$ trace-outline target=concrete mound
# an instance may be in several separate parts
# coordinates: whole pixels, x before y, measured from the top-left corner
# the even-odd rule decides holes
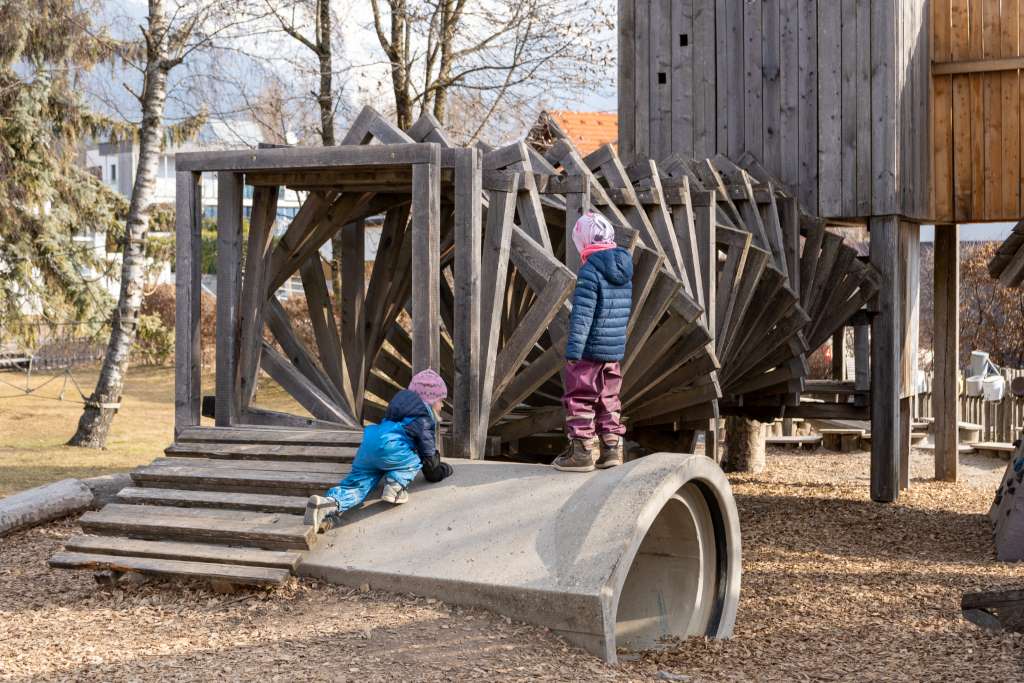
[[[297,569],[299,574],[353,586],[368,583],[376,588],[435,597],[450,603],[481,607],[547,628],[612,663],[618,648],[637,649],[656,646],[662,637],[701,635],[718,638],[731,636],[739,597],[741,552],[738,515],[728,481],[716,464],[703,456],[657,453],[613,469],[586,474],[561,473],[544,466],[483,462],[455,462],[455,475],[439,484],[414,483],[409,504],[397,508],[378,501],[350,514],[348,524],[323,536]]]

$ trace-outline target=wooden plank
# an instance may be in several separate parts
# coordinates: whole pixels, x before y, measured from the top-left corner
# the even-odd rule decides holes
[[[695,58],[694,45],[694,4],[703,0],[680,0],[669,5],[670,20],[666,22],[668,36],[671,73],[668,86],[671,90],[670,108],[668,112],[671,122],[671,138],[669,147],[658,148],[656,156],[661,157],[665,153],[660,150],[667,149],[691,158],[695,156],[694,133],[695,109],[703,108],[703,91],[694,84],[700,78],[699,71],[701,67]]]
[[[324,265],[318,251],[302,264],[300,271],[307,307],[316,342],[320,364],[333,384],[337,388],[344,400],[338,405],[347,413],[352,414],[352,408],[355,404],[353,393],[345,367],[346,363],[335,317],[334,306],[329,293],[324,272]]]
[[[1002,168],[998,172],[999,180],[1002,184],[1002,198],[1001,217],[1016,217],[1020,215],[1021,206],[1020,193],[1021,157],[1020,152],[1021,142],[1019,72],[1006,72],[999,75],[999,85],[1001,97],[1000,111],[1002,118],[1002,140],[1000,146]],[[1020,14],[1019,0],[1012,0],[1002,4],[999,24],[1001,28],[1001,56],[1006,57],[1019,55],[1019,32]]]
[[[672,60],[672,28],[671,5],[660,2],[650,2],[649,6],[650,18],[650,31],[648,39],[650,43],[651,96],[650,109],[650,146],[647,151],[647,157],[659,154],[659,150],[672,150],[673,84],[671,79],[674,75]]]
[[[872,6],[871,29],[871,63],[872,139],[872,214],[879,215],[895,213],[899,211],[896,170],[898,166],[897,126],[893,124],[899,114],[897,103],[897,66],[896,35],[897,23],[896,0],[875,0]]]
[[[237,470],[203,467],[164,466],[153,468],[145,468],[132,472],[133,481],[144,487],[241,492],[246,493],[269,493],[277,495],[305,496],[320,493],[336,485],[341,478],[340,474],[308,472],[282,472],[251,470]]]
[[[840,127],[840,165],[841,189],[837,193],[840,199],[841,215],[851,217],[857,215],[857,163],[858,141],[857,134],[859,93],[857,88],[858,44],[857,4],[864,5],[853,0],[841,0],[841,5],[838,9],[840,16],[840,49],[836,57],[840,63],[840,96],[841,108],[839,113]]]
[[[760,158],[770,160],[772,167],[777,169],[781,167],[783,152],[781,142],[782,113],[783,102],[781,68],[781,0],[765,0],[761,4],[761,32],[763,107],[762,133],[763,143]]]
[[[241,408],[247,408],[255,395],[264,322],[264,309],[266,297],[266,285],[265,280],[271,252],[273,229],[277,211],[278,187],[257,187],[254,192],[252,212],[246,254],[246,265],[239,306],[239,342],[240,346],[239,361],[239,379]]]
[[[206,152],[179,153],[176,157],[176,169],[180,171],[260,171],[333,169],[368,166],[400,168],[409,164],[428,163],[437,158],[437,147],[433,144],[408,144],[390,144],[385,147],[366,145],[340,145],[329,147],[304,147],[262,148],[254,150],[222,150]]]
[[[932,403],[935,420],[935,478],[944,481],[956,481],[958,477],[958,444],[959,326],[959,228],[955,225],[938,225],[935,231],[934,280],[934,377]]]
[[[176,435],[183,429],[200,425],[201,389],[200,285],[201,271],[201,174],[178,170],[176,174],[176,232],[175,381],[175,407],[174,428]]]
[[[744,132],[745,128],[744,116],[749,107],[746,102],[745,95],[744,65],[745,43],[743,5],[729,0],[717,0],[717,9],[716,20],[719,27],[717,46],[728,45],[732,48],[728,50],[717,50],[719,65],[718,111],[723,114],[719,116],[719,135],[717,150],[724,150],[727,155],[737,156],[744,151],[745,136]],[[744,106],[736,106],[742,102]]]
[[[953,154],[954,216],[956,220],[966,220],[971,216],[972,172],[971,156],[973,148],[972,142],[970,80],[968,76],[952,77],[952,123],[954,150]],[[965,59],[970,55],[969,46],[969,29],[967,3],[959,0],[951,4],[950,52],[952,60]]]
[[[335,385],[321,368],[309,350],[299,338],[292,327],[287,313],[280,302],[276,297],[270,297],[266,303],[266,322],[271,332],[289,361],[298,371],[323,392],[332,398],[337,405],[344,404],[344,399],[339,388]]]
[[[1017,57],[956,60],[944,62],[935,62],[932,66],[932,74],[937,76],[948,75],[983,74],[991,74],[1006,71],[1015,71],[1024,68],[1024,57],[1018,55]]]
[[[744,109],[743,118],[743,145],[733,156],[737,156],[744,151],[750,151],[760,158],[764,158],[762,101],[764,97],[763,57],[762,44],[762,3],[742,3],[743,66],[742,99]],[[730,106],[737,107],[739,101],[733,101]]]
[[[638,75],[634,39],[636,29],[635,18],[635,7],[637,0],[618,0],[617,52],[618,56],[618,86],[617,90],[618,102],[617,110],[619,115],[618,144],[620,152],[625,158],[632,159],[635,155],[635,104],[636,82]]]
[[[164,450],[165,455],[177,457],[220,458],[231,460],[286,460],[320,462],[351,462],[357,450],[356,446],[325,446],[246,443],[175,442]]]
[[[358,426],[358,421],[304,375],[272,346],[264,341],[261,359],[261,367],[314,417],[343,425]]]
[[[898,220],[894,217],[871,218],[870,258],[879,275],[880,283],[875,309],[878,314],[872,319],[871,340],[871,409],[872,431],[871,471],[871,498],[879,502],[893,502],[898,496],[899,410],[900,330],[901,313],[898,292]]]
[[[107,570],[123,572],[138,572],[173,578],[198,578],[237,584],[267,586],[280,585],[290,577],[292,571],[284,569],[236,565],[207,562],[198,562],[142,557],[123,557],[101,554],[66,552],[58,552],[50,558],[49,565],[53,568]]]
[[[933,207],[937,220],[952,220],[954,215],[953,206],[953,122],[952,113],[953,79],[949,76],[935,76],[933,70],[932,83],[932,123],[933,137],[931,151],[933,162]],[[950,22],[951,0],[933,0],[931,4],[932,14],[932,57],[937,62],[949,61],[951,51]]]
[[[453,340],[455,359],[452,438],[454,452],[446,455],[476,459],[483,458],[485,431],[481,431],[481,419],[482,373],[488,358],[480,353],[481,325],[481,284],[482,214],[481,157],[477,149],[468,149],[458,157],[455,168],[455,201],[454,230],[455,248],[454,279],[455,295]]]
[[[118,499],[121,503],[181,507],[192,507],[272,512],[300,515],[304,513],[307,498],[299,496],[285,496],[268,494],[236,493],[220,491],[200,491],[153,488],[128,487],[118,492]]]
[[[985,209],[985,169],[984,164],[986,155],[983,80],[981,74],[972,74],[967,77],[970,84],[971,166],[971,181],[972,185],[971,208],[972,216],[983,216]],[[968,14],[969,28],[968,49],[971,56],[976,59],[984,57],[984,14],[980,5],[976,4]]]
[[[341,337],[344,341],[344,355],[347,384],[351,389],[353,401],[351,407],[354,416],[359,416],[365,384],[364,358],[365,352],[365,307],[366,285],[365,262],[365,225],[362,220],[343,225],[341,232],[341,270],[342,292],[335,294],[340,301],[340,321]]]
[[[417,248],[412,251],[411,277],[416,284],[412,289],[413,345],[413,371],[417,372],[430,368],[438,369],[440,365],[439,333],[440,257],[440,166],[436,164],[416,164],[413,171],[413,198],[411,232]]]
[[[717,100],[719,83],[716,66],[716,37],[715,0],[693,0],[693,33],[690,40],[693,55],[690,59],[694,69],[694,140],[692,157],[703,158],[710,156],[716,152],[718,117]],[[622,154],[623,158],[629,160],[628,155]]]
[[[105,555],[153,558],[194,562],[218,563],[232,565],[269,567],[293,571],[302,557],[296,552],[263,550],[254,548],[239,548],[227,546],[165,541],[150,541],[130,538],[84,535],[78,534],[67,540],[64,545],[67,551]]]
[[[156,459],[144,468],[148,471],[155,468],[172,467],[206,468],[235,471],[295,472],[306,472],[329,473],[333,475],[340,475],[348,472],[350,468],[349,463],[345,463],[289,460],[266,460],[250,459],[234,461],[220,458],[180,457],[169,456]]]
[[[799,56],[799,0],[779,0],[779,25],[780,33],[779,74],[781,98],[778,143],[779,149],[777,166],[779,179],[793,190],[797,190],[800,179],[800,151],[799,142],[801,132],[799,128],[800,85]]]
[[[818,53],[817,0],[799,0],[798,33],[798,82],[799,100],[797,114],[799,134],[799,172],[798,195],[801,202],[814,214],[821,214],[818,198],[819,177],[818,172],[818,131],[819,125],[818,102]]]
[[[241,270],[242,198],[243,183],[241,175],[233,173],[219,173],[218,178],[217,262],[218,271],[216,313],[216,421],[218,426],[229,426],[236,420],[241,407],[238,368],[238,311]]]
[[[293,515],[198,508],[166,508],[155,506],[111,504],[100,510],[85,513],[80,520],[83,531],[105,535],[121,535],[158,540],[176,540],[181,539],[214,542],[224,542],[273,549],[308,549],[316,530],[303,524],[301,515]]]
[[[998,217],[1003,215],[1002,194],[1002,182],[998,175],[1002,168],[1002,115],[1001,74],[982,74],[976,77],[981,79],[982,94],[984,143],[983,182],[984,217]],[[999,56],[1001,48],[1001,38],[999,25],[1001,0],[981,0],[983,30],[982,49],[984,58],[994,58]]]
[[[181,431],[176,438],[178,442],[219,443],[244,443],[277,444],[337,445],[358,446],[362,440],[362,429],[341,429],[330,432],[312,432],[304,430],[204,427],[192,427]]]
[[[819,111],[817,147],[818,153],[820,215],[830,217],[838,217],[843,215],[842,135],[841,114],[843,110],[842,91],[842,49],[836,50],[825,46],[842,46],[842,2],[818,2],[818,9],[818,103]],[[891,126],[891,118],[885,125]]]

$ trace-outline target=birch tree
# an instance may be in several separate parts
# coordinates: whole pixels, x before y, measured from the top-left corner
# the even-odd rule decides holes
[[[97,448],[105,447],[111,423],[120,405],[132,346],[135,340],[145,278],[145,251],[151,210],[160,156],[166,136],[182,139],[194,134],[203,122],[203,115],[188,118],[170,129],[164,124],[169,74],[196,51],[209,47],[214,38],[238,25],[228,12],[228,3],[219,1],[189,0],[170,5],[163,0],[148,0],[148,12],[138,40],[120,42],[118,52],[122,60],[141,74],[141,89],[132,93],[140,105],[141,118],[137,133],[139,146],[138,159],[123,236],[119,297],[111,321],[111,331],[96,387],[88,400],[75,433],[69,441],[69,445]],[[211,30],[215,18],[217,27]]]

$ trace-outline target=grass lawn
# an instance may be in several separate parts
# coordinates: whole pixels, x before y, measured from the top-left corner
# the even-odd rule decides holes
[[[73,435],[83,408],[79,394],[69,381],[64,394],[65,400],[58,400],[63,382],[62,374],[32,395],[18,397],[16,389],[0,384],[0,446],[0,496],[66,477],[80,478],[128,470],[155,459],[172,440],[174,407],[173,398],[174,367],[136,367],[129,370],[121,409],[114,419],[106,450],[67,447],[63,444]],[[98,373],[96,368],[72,369],[72,375],[87,396],[94,388]],[[0,379],[20,387],[25,387],[25,373],[0,372]],[[32,376],[30,387],[39,387],[55,376],[46,373]]]

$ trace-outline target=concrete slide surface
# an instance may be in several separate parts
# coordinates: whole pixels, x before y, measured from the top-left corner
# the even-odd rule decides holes
[[[454,475],[437,485],[416,480],[408,503],[397,508],[377,500],[347,514],[348,523],[320,537],[317,547],[306,555],[297,573],[345,585],[368,583],[375,588],[434,597],[450,603],[483,607],[516,619],[548,627],[574,643],[613,663],[618,649],[655,647],[662,636],[731,636],[739,597],[741,551],[738,515],[727,479],[715,463],[703,456],[659,452],[612,469],[583,474],[558,472],[547,466],[484,462],[453,461]]]

